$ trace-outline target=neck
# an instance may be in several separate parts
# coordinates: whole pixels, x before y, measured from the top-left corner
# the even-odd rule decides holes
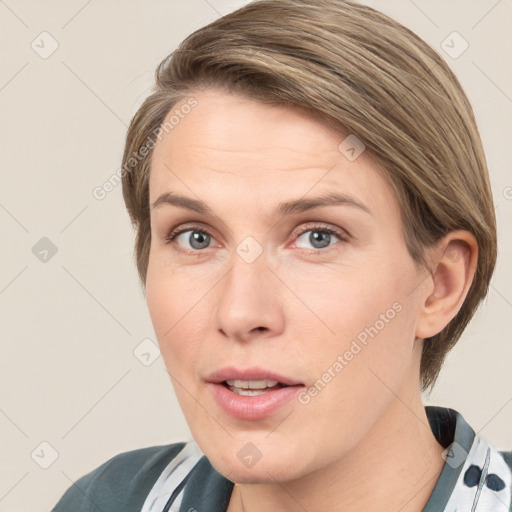
[[[365,440],[344,457],[333,464],[295,481],[264,484],[235,484],[227,512],[260,512],[268,510],[280,511],[297,510],[343,512],[358,512],[362,510],[369,512],[420,512],[424,507],[435,485],[444,464],[441,454],[444,449],[436,440],[429,426],[419,388],[411,391],[410,386],[407,390],[397,394],[386,412],[374,426]]]

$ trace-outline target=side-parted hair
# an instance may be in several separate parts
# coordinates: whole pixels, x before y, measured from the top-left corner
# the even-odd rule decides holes
[[[361,142],[395,189],[400,206],[406,244],[413,260],[427,269],[426,251],[449,232],[461,229],[471,232],[477,240],[479,251],[475,277],[465,301],[454,319],[439,333],[424,342],[420,369],[422,391],[433,387],[447,354],[455,344],[487,292],[497,257],[496,222],[485,156],[471,106],[457,78],[437,52],[407,28],[372,8],[345,0],[257,0],[193,32],[157,67],[155,89],[135,113],[128,130],[123,158],[122,186],[125,203],[136,232],[135,255],[141,283],[145,287],[151,239],[149,193],[149,179],[152,151],[162,132],[164,121],[178,102],[186,101],[193,109],[193,92],[212,87],[267,103],[301,107],[343,135],[354,134]]]

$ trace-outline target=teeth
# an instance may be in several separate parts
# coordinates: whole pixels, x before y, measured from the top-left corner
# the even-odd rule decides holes
[[[255,380],[251,381],[235,380],[227,380],[226,382],[228,386],[236,388],[240,390],[245,390],[249,389],[254,390],[262,390],[266,388],[271,388],[277,385],[279,381],[271,380]]]
[[[228,388],[234,393],[243,396],[256,396],[260,395],[265,394],[269,391],[264,390],[254,389],[255,390],[247,389],[242,389],[231,386]]]

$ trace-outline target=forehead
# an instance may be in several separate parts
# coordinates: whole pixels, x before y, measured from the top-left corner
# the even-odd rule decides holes
[[[262,196],[275,195],[285,197],[303,196],[310,193],[338,192],[376,201],[381,200],[393,206],[396,200],[390,187],[376,163],[364,152],[352,162],[340,148],[347,136],[338,133],[306,112],[295,107],[265,104],[251,99],[214,90],[208,90],[192,95],[198,104],[185,115],[181,115],[178,123],[169,123],[173,128],[163,135],[153,151],[150,179],[150,202],[154,202],[161,193],[169,191],[220,198],[228,196],[241,201],[262,200]],[[167,117],[175,119],[186,99],[174,107]]]

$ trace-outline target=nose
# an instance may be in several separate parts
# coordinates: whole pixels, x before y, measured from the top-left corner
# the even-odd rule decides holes
[[[237,254],[233,255],[231,269],[216,289],[217,299],[212,318],[215,329],[226,338],[240,342],[248,341],[254,338],[271,337],[281,333],[284,327],[284,317],[279,289],[282,285],[274,273],[270,268],[264,252],[254,261],[249,263]]]

